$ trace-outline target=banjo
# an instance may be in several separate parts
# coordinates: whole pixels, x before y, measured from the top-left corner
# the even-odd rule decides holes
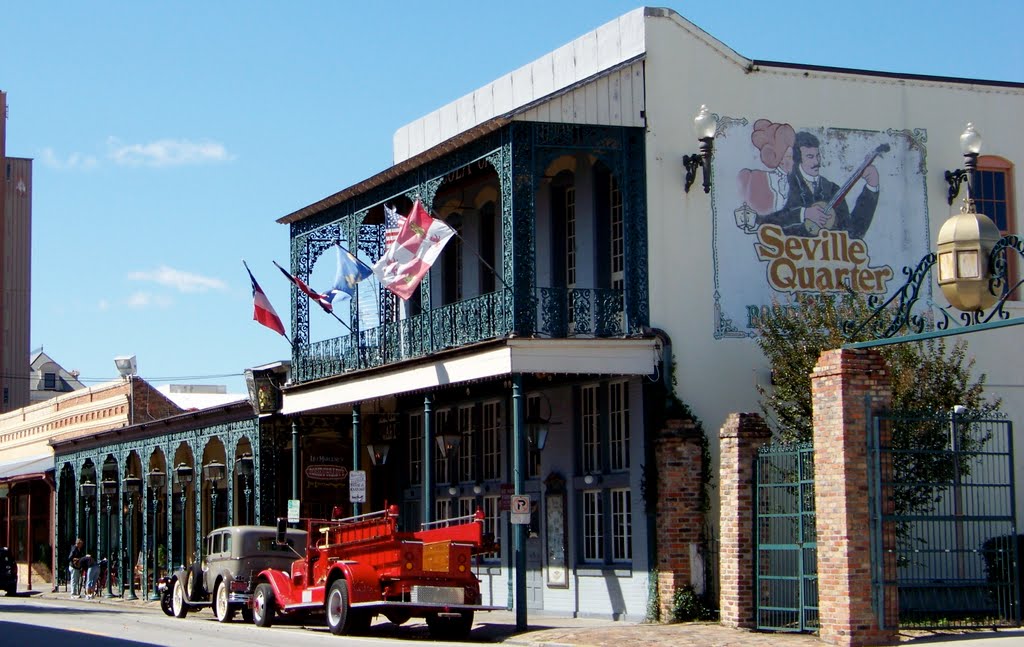
[[[887,143],[878,146],[870,153],[865,158],[848,179],[828,202],[816,202],[812,206],[819,207],[826,215],[827,219],[824,228],[809,219],[803,223],[809,235],[816,235],[821,228],[832,229],[835,225],[836,215],[834,209],[839,202],[843,200],[864,171],[881,153],[889,152],[891,148]]]

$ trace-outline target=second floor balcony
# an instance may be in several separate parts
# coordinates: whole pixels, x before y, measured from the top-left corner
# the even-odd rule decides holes
[[[431,151],[281,220],[291,225],[291,272],[311,284],[334,270],[330,251],[337,243],[371,265],[384,254],[395,227],[395,214],[404,215],[418,199],[430,214],[456,231],[410,300],[400,300],[371,279],[359,284],[357,297],[334,307],[341,325],[320,314],[304,295],[293,294],[292,323],[295,338],[292,381],[297,384],[340,376],[353,371],[377,368],[497,339],[517,337],[563,339],[620,338],[642,334],[648,325],[647,242],[642,131],[632,128],[515,122],[447,153]]]

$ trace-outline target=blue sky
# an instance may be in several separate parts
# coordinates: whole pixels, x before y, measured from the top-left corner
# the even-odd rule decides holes
[[[169,382],[226,384],[232,392],[243,392],[243,368],[290,357],[286,340],[252,321],[251,285],[240,261],[245,258],[290,332],[289,287],[270,261],[288,264],[288,228],[275,220],[382,170],[390,164],[394,130],[640,5],[616,0],[520,0],[514,3],[453,0],[442,2],[256,1],[108,2],[25,1],[6,4],[0,18],[0,88],[8,93],[7,155],[34,158],[31,342],[91,384],[116,378],[113,356],[136,354],[140,375],[157,385]],[[663,2],[745,57],[765,60],[1022,82],[1024,3],[1011,1],[865,0],[858,2],[734,2]],[[339,324],[313,308],[313,339],[344,334]]]

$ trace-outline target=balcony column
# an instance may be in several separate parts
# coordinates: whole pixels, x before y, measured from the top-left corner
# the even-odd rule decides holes
[[[432,413],[432,396],[428,394],[424,398],[424,426],[422,455],[423,475],[422,483],[423,487],[422,498],[422,523],[432,522],[435,504],[435,487],[433,470],[434,429]]]
[[[360,469],[360,448],[361,444],[360,429],[360,414],[361,406],[355,403],[352,410],[352,470],[356,471]],[[352,502],[352,515],[359,515],[361,512],[360,504]]]

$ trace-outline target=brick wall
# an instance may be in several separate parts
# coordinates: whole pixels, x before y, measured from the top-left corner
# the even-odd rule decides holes
[[[699,542],[704,520],[700,507],[700,490],[703,477],[701,463],[701,432],[692,420],[669,420],[655,441],[658,479],[657,526],[659,606],[662,620],[669,620],[673,598],[676,591],[691,583],[695,565],[691,563],[691,553]]]
[[[823,351],[812,374],[812,388],[815,456],[815,501],[816,505],[820,639],[824,642],[841,645],[874,645],[895,643],[895,632],[881,629],[872,602],[872,566],[868,481],[867,428],[870,421],[869,398],[871,411],[878,411],[888,406],[891,396],[889,377],[883,360],[876,350],[839,350]]]
[[[752,628],[756,625],[754,590],[754,494],[753,472],[758,449],[770,439],[770,432],[760,415],[752,413],[734,413],[729,415],[719,434],[720,442],[719,490],[720,494],[720,622],[729,627]]]

